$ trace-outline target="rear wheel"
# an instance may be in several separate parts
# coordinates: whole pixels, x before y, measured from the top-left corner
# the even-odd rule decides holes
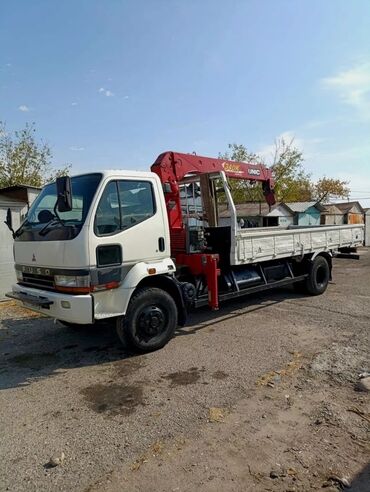
[[[117,319],[117,334],[124,345],[129,344],[135,349],[144,352],[149,352],[163,347],[172,337],[176,328],[178,315],[175,301],[166,291],[156,288],[141,288],[133,295],[130,301],[126,316]]]
[[[310,265],[309,270],[309,275],[305,282],[305,289],[308,294],[313,295],[319,295],[323,293],[326,289],[328,285],[330,277],[330,268],[327,260],[322,256],[317,256]]]

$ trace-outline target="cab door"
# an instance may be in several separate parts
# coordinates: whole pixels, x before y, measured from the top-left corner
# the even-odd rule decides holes
[[[121,248],[121,258],[122,264],[131,264],[143,261],[155,261],[169,256],[169,243],[168,232],[164,218],[162,206],[163,206],[157,183],[153,177],[145,178],[130,177],[122,179],[114,179],[107,182],[100,199],[96,210],[94,222],[94,233],[97,245],[116,245]]]

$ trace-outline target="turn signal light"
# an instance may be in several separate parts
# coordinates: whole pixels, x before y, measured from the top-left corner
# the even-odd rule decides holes
[[[96,292],[99,291],[114,289],[119,287],[120,283],[117,281],[113,281],[106,284],[96,285],[92,286],[92,291]]]

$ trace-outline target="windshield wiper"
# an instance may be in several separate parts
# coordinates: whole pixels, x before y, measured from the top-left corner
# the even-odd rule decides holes
[[[14,238],[18,237],[22,235],[24,231],[24,227],[28,224],[29,224],[28,220],[26,219],[23,223],[14,233]]]
[[[50,226],[58,224],[60,224],[64,227],[66,227],[66,226],[61,218],[57,216],[55,216],[39,231],[39,235],[42,236],[44,236],[53,229],[48,229],[49,227]]]

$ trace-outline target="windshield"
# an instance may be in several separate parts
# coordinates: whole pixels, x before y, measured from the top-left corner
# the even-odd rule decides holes
[[[73,177],[71,178],[72,188],[72,210],[55,214],[54,209],[57,198],[56,182],[49,184],[44,187],[30,208],[26,218],[22,225],[16,233],[15,241],[31,241],[60,240],[73,239],[80,231],[85,220],[94,195],[101,178],[101,174],[89,174]]]

